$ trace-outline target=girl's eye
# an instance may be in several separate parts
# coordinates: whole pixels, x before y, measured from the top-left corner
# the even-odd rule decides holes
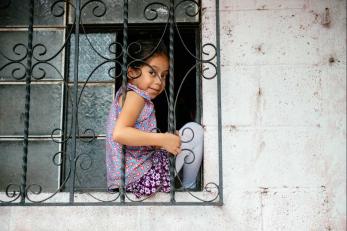
[[[149,73],[150,75],[155,76],[156,76],[156,72],[152,70],[150,70]]]

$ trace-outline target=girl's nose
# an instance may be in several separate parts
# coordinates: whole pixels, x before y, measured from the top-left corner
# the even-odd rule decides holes
[[[155,79],[155,83],[158,84],[160,84],[161,86],[162,82],[162,81],[160,77],[158,75]]]

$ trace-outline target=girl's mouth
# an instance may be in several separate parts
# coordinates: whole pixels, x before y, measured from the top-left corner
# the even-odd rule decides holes
[[[160,92],[160,89],[148,88],[156,92]]]

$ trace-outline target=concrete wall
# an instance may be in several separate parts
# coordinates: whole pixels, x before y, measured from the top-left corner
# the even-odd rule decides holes
[[[296,231],[346,230],[346,50],[346,1],[342,0],[221,0],[221,56],[223,111],[223,131],[224,207],[0,207],[0,230],[168,230],[226,230],[249,231],[291,230]],[[213,41],[215,20],[214,3],[203,1],[203,41]],[[208,112],[204,111],[204,116],[208,119]]]

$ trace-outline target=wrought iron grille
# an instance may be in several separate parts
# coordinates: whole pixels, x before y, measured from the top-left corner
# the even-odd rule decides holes
[[[168,0],[162,1],[138,0],[30,0],[25,1],[5,0],[0,3],[0,159],[0,206],[115,205],[223,205],[221,118],[219,35],[219,1],[215,0],[216,24],[216,41],[202,43],[201,30],[201,19],[203,12],[200,1],[190,0]],[[127,62],[129,46],[134,45],[131,41],[141,36],[155,36],[168,45],[170,66],[168,83],[164,95],[158,102],[164,115],[159,122],[159,128],[174,133],[179,124],[191,120],[202,123],[202,81],[215,81],[216,85],[217,119],[217,141],[215,148],[217,150],[218,176],[214,182],[204,182],[204,174],[211,170],[202,168],[198,179],[201,186],[193,190],[179,188],[181,180],[174,168],[174,156],[170,156],[170,174],[171,190],[170,194],[161,193],[153,197],[137,199],[125,190],[124,164],[122,170],[122,183],[119,191],[109,191],[105,185],[104,151],[104,127],[105,117],[113,98],[115,90],[120,87],[125,91],[127,80]],[[191,115],[187,118],[179,115],[178,111]],[[187,107],[179,109],[181,100]]]

